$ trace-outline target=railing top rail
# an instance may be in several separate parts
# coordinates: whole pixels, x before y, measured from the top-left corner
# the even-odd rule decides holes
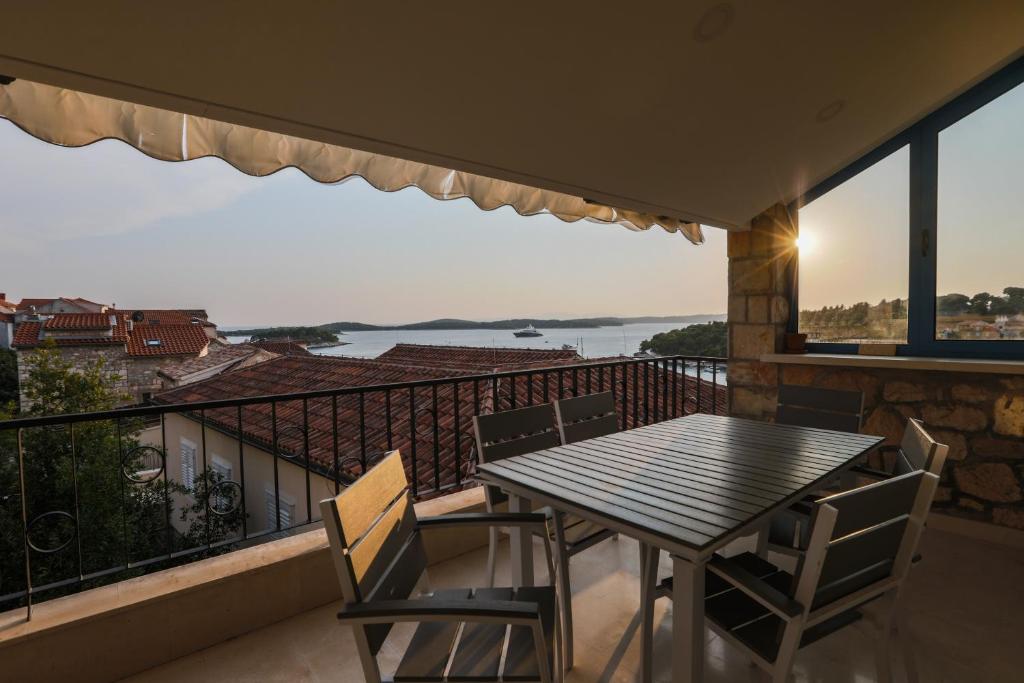
[[[487,380],[569,370],[576,368],[598,368],[672,360],[695,361],[714,363],[727,363],[727,358],[703,356],[667,355],[647,358],[624,357],[615,361],[588,362],[468,375],[435,378],[405,382],[325,389],[293,393],[265,395],[175,404],[171,403],[121,408],[112,410],[14,419],[0,422],[0,432],[11,430],[105,420],[136,418],[167,414],[219,409],[278,402],[307,400],[386,391],[404,390],[441,385]]]

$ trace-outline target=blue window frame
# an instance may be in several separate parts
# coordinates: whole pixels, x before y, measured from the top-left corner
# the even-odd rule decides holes
[[[937,251],[939,156],[940,133],[1024,82],[1024,58],[1018,60],[805,193],[789,207],[793,212],[824,195],[904,147],[909,147],[909,191],[908,250],[909,296],[907,342],[897,346],[897,355],[1005,359],[1024,359],[1024,340],[973,340],[936,338]],[[799,254],[790,262],[791,296],[789,330],[796,333],[799,327]],[[857,354],[858,344],[820,343],[807,344],[811,352]],[[1024,192],[1024,164],[1021,168],[1021,187]],[[1024,285],[1008,281],[1007,286]],[[1022,255],[1022,275],[1024,275],[1024,255]]]

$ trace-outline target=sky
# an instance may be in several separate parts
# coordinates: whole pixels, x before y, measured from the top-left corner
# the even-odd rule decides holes
[[[413,188],[393,193],[380,192],[358,178],[336,185],[322,185],[291,169],[263,178],[248,177],[216,158],[173,163],[153,160],[122,143],[108,140],[80,149],[63,148],[44,143],[0,119],[0,220],[4,258],[0,271],[0,291],[16,302],[23,297],[78,296],[124,308],[204,308],[221,327],[305,324],[345,321],[401,323],[448,317],[487,320],[515,317],[556,317],[669,315],[725,312],[727,295],[726,233],[705,227],[706,243],[696,247],[681,236],[657,229],[636,233],[616,225],[565,222],[550,216],[521,217],[509,208],[484,213],[468,200],[438,201]]]

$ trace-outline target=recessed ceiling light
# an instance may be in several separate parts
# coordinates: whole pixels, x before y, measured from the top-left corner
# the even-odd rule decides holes
[[[732,25],[735,14],[735,9],[731,3],[720,3],[709,9],[697,23],[693,31],[693,39],[698,42],[708,42],[722,35]]]
[[[837,99],[821,108],[816,115],[816,119],[818,123],[826,123],[842,112],[846,104],[845,100],[841,99]]]

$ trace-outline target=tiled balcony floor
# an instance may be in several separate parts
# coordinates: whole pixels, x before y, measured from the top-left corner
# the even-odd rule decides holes
[[[1020,622],[1024,609],[1024,552],[934,530],[928,532],[923,543],[924,562],[915,568],[908,591],[912,630],[923,683],[1012,682],[1021,680]],[[337,606],[332,604],[232,640],[133,677],[134,683],[159,683],[175,681],[338,681],[357,683],[363,681],[348,627],[340,626],[334,618]],[[633,683],[638,670],[638,553],[636,543],[624,537],[605,542],[572,559],[575,625],[576,665],[566,682]],[[795,680],[834,683],[864,683],[875,680],[871,624],[863,622],[800,650],[795,670]],[[739,652],[708,630],[706,640],[706,678],[709,683],[764,681],[767,677],[743,659]],[[480,550],[433,567],[429,575],[434,587],[481,585],[486,552]],[[656,681],[670,681],[671,602],[657,601],[655,655]],[[409,631],[396,627],[382,657],[385,672],[393,669]],[[896,681],[904,680],[901,662],[894,661]],[[507,585],[507,568],[500,567],[498,585]],[[670,563],[663,557],[662,576],[670,572]]]

